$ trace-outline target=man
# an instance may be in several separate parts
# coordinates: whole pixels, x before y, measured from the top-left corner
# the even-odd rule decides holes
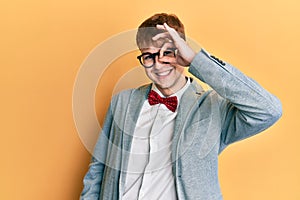
[[[154,15],[143,22],[139,27],[136,38],[141,54],[138,58],[152,84],[121,92],[112,99],[100,137],[96,145],[89,170],[84,179],[84,188],[80,199],[106,199],[111,200],[120,199],[125,200],[144,199],[151,200],[162,199],[171,200],[175,199],[188,200],[218,200],[222,199],[218,178],[218,155],[230,144],[258,133],[269,127],[281,117],[281,104],[279,100],[260,86],[254,81],[229,64],[218,59],[202,49],[197,53],[192,50],[185,41],[184,27],[176,16],[162,13]],[[214,90],[204,91],[196,81],[191,78],[184,76],[184,69],[188,65],[190,73],[210,86]]]

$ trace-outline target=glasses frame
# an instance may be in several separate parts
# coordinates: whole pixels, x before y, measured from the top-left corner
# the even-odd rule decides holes
[[[159,52],[153,53],[148,52],[144,53],[140,54],[142,55],[137,56],[137,58],[142,66],[145,68],[151,68],[155,65],[156,61],[155,62],[155,57],[160,55],[160,51],[162,50],[157,51]],[[152,60],[153,60],[153,64],[150,66],[145,66],[142,61],[142,57],[145,55],[149,55]],[[177,50],[177,48],[168,48],[167,50],[162,53],[164,53],[168,51],[174,52],[174,58],[176,58]],[[167,63],[169,62],[165,62],[163,63]]]

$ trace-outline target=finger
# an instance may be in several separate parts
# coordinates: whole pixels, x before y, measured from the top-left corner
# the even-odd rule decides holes
[[[177,55],[176,53],[176,57],[175,61],[171,62],[172,65],[177,66],[184,66],[185,67],[190,65],[191,64],[187,61],[178,53]]]
[[[156,27],[158,29],[160,29],[165,30],[165,29],[164,25],[157,24]]]
[[[180,40],[181,37],[179,35],[175,29],[170,27],[167,23],[162,24],[164,25],[156,25],[156,28],[161,30],[165,30],[167,31],[156,35],[153,39],[156,40],[160,37],[166,37],[170,38],[175,41]]]
[[[181,38],[180,37],[178,33],[175,29],[170,27],[167,23],[164,23],[163,27],[164,25],[164,27],[168,32],[174,40]]]
[[[167,32],[162,32],[164,33],[160,33],[158,34],[151,38],[153,39],[151,40],[155,40],[153,41],[158,40],[162,38],[165,38],[170,39],[171,37],[169,33]]]
[[[174,48],[174,44],[173,43],[169,43],[168,42],[164,43],[160,49],[160,53],[159,57],[162,58],[164,56],[164,52],[169,49],[172,48]]]

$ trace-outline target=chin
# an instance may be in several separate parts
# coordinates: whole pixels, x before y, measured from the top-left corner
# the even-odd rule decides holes
[[[171,90],[172,88],[172,84],[156,84],[156,86],[160,89],[167,90]]]

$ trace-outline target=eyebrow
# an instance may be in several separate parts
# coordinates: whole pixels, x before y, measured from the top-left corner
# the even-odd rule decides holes
[[[145,49],[141,49],[141,51],[149,52],[150,53],[149,51],[151,50],[155,50],[159,51],[161,49],[159,48],[143,48]]]
[[[148,51],[148,50],[152,48],[149,48],[143,52],[140,53],[145,54],[154,54]],[[174,51],[178,48],[173,47],[169,47],[165,50],[172,50]],[[161,49],[162,48],[157,48],[157,51],[153,53],[156,53],[160,51]],[[152,49],[154,49],[153,47]]]

